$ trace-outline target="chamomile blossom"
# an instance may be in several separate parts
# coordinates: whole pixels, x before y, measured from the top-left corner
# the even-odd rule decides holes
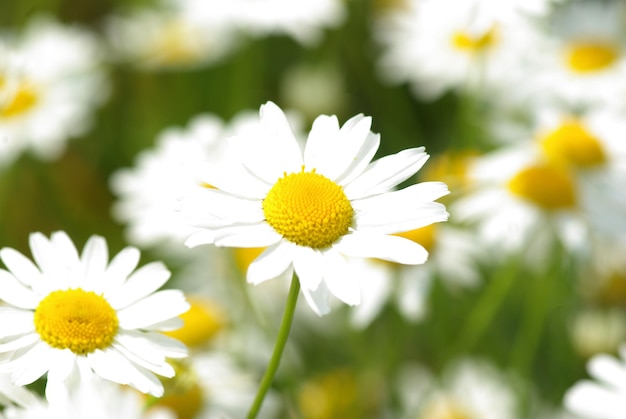
[[[449,193],[446,185],[440,182],[425,182],[391,192],[396,185],[412,176],[426,162],[428,156],[421,147],[406,150],[370,163],[379,146],[379,136],[370,132],[371,118],[357,115],[340,127],[336,116],[319,116],[314,122],[303,150],[300,146],[282,110],[271,101],[260,108],[261,127],[255,132],[228,139],[229,150],[221,164],[200,164],[198,175],[203,182],[212,185],[214,189],[198,187],[183,200],[183,211],[188,221],[201,229],[189,237],[185,243],[191,247],[203,244],[233,247],[268,247],[251,263],[247,273],[248,282],[255,284],[293,272],[298,276],[304,296],[314,311],[320,315],[329,312],[329,295],[333,294],[348,305],[360,303],[360,292],[357,279],[350,276],[345,256],[373,257],[405,264],[421,264],[427,259],[427,252],[420,244],[391,234],[447,220],[448,215],[443,205],[433,201]]]
[[[0,352],[2,359],[0,370],[9,373],[13,382],[19,385],[29,384],[47,373],[46,395],[49,401],[67,399],[68,393],[83,381],[95,374],[108,380],[132,386],[140,391],[159,396],[163,393],[163,387],[155,375],[172,376],[175,372],[165,359],[186,357],[186,349],[183,344],[158,332],[180,327],[181,323],[177,316],[189,309],[182,292],[175,290],[156,291],[169,279],[170,273],[160,262],[152,262],[135,271],[139,258],[139,251],[128,246],[108,262],[107,244],[103,238],[94,235],[89,239],[80,255],[65,232],[55,232],[49,239],[40,233],[30,235],[30,247],[35,263],[14,249],[4,248],[0,250],[0,257],[8,270],[0,270],[0,298],[6,303],[0,310]]]
[[[10,84],[10,95],[3,95],[3,105],[0,109],[0,164],[6,164],[12,161],[24,150],[30,150],[43,159],[55,159],[62,153],[68,138],[83,134],[90,127],[92,110],[104,101],[108,93],[108,85],[102,67],[102,51],[95,37],[85,30],[76,26],[64,26],[49,18],[39,17],[33,19],[21,33],[2,39],[11,55],[10,60],[0,67],[0,91]]]
[[[626,408],[626,346],[622,346],[619,351],[619,358],[604,354],[594,356],[587,364],[587,370],[593,379],[581,380],[568,390],[564,397],[564,404],[567,410],[582,418],[595,419],[617,419],[622,418]]]
[[[501,86],[515,74],[520,62],[518,51],[523,50],[533,43],[534,31],[523,22],[495,23],[478,31],[473,24],[473,13],[467,9],[466,0],[412,0],[408,10],[398,10],[381,17],[376,34],[383,48],[380,60],[380,76],[391,82],[408,82],[417,96],[424,99],[434,99],[451,89],[469,90],[477,93],[479,88],[483,90]]]

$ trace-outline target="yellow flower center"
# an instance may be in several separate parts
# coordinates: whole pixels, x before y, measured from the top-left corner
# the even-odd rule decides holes
[[[433,403],[427,407],[421,417],[424,419],[472,419],[475,417],[457,402],[451,399],[447,398],[445,400]]]
[[[194,45],[198,41],[192,27],[180,21],[172,21],[165,25],[156,42],[154,54],[162,58],[162,62],[174,64],[185,64],[195,62],[198,58],[198,52]]]
[[[190,347],[200,345],[209,341],[221,330],[225,323],[224,314],[216,304],[205,299],[201,299],[196,297],[187,297],[187,300],[190,304],[190,309],[179,317],[184,321],[184,325],[179,329],[172,331],[165,332],[166,335],[179,340]]]
[[[151,399],[149,404],[159,407],[165,407],[175,412],[175,417],[179,419],[192,419],[197,417],[205,403],[205,393],[199,384],[198,379],[195,373],[186,363],[180,362],[170,361],[175,371],[175,376],[170,379],[159,377],[164,386],[164,396],[157,399]]]
[[[603,42],[594,42],[584,41],[571,45],[566,54],[566,62],[569,68],[575,72],[580,73],[591,73],[603,70],[613,65],[619,57],[619,53],[614,46]]]
[[[465,31],[460,30],[453,33],[451,40],[452,44],[456,49],[472,53],[478,53],[486,50],[494,45],[497,39],[495,27],[494,27],[480,35],[471,34]]]
[[[339,238],[347,233],[352,222],[354,211],[342,188],[331,180],[313,171],[309,172],[292,173],[279,179],[269,192],[263,202],[263,209],[267,222],[280,234],[286,239],[298,245],[318,249],[325,248],[331,245]]]
[[[234,256],[235,263],[240,273],[246,273],[250,264],[265,250],[265,247],[255,247],[253,248],[233,248]]]
[[[363,412],[359,412],[359,393],[356,378],[349,370],[337,370],[317,377],[305,383],[300,389],[298,393],[298,402],[301,412],[303,418],[309,419],[357,418],[362,416]]]
[[[434,247],[436,242],[436,234],[437,228],[436,224],[431,224],[431,225],[405,232],[394,234],[396,236],[403,237],[413,241],[421,245],[430,253]]]
[[[573,120],[569,120],[564,122],[556,129],[548,134],[542,139],[541,144],[545,153],[550,160],[556,163],[577,167],[589,167],[601,165],[606,162],[606,156],[599,140],[590,133],[579,121]]]
[[[569,172],[561,168],[547,165],[538,165],[523,169],[510,179],[508,183],[509,190],[514,194],[521,197],[546,210],[554,210],[574,207],[576,203],[574,180]]]
[[[0,119],[5,119],[17,116],[26,112],[30,109],[37,103],[38,99],[37,93],[31,84],[23,81],[21,81],[14,92],[8,99],[6,103],[0,104]],[[5,88],[6,82],[2,76],[0,76],[0,89]]]
[[[118,330],[118,319],[115,311],[103,297],[92,292],[79,289],[53,291],[42,299],[35,311],[34,316],[35,327],[42,340],[53,347],[61,349],[69,349],[76,354],[83,355],[99,349],[104,349],[111,345]]]

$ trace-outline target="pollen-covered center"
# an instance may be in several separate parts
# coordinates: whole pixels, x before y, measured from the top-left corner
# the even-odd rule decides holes
[[[342,188],[332,181],[322,175],[313,172],[290,173],[279,179],[269,192],[264,200],[262,205],[266,221],[280,234],[286,239],[298,245],[319,249],[328,247],[347,232],[352,222],[354,211]]]
[[[611,44],[604,42],[583,41],[575,43],[570,46],[566,54],[566,62],[569,68],[575,72],[580,73],[591,73],[603,70],[613,65],[619,59],[619,54],[616,48]]]
[[[472,34],[468,32],[460,30],[453,33],[451,40],[452,44],[456,49],[473,53],[477,53],[486,50],[494,45],[497,37],[495,27],[479,35]]]
[[[14,117],[24,113],[34,107],[38,100],[38,94],[31,84],[29,83],[21,81],[11,96],[7,99],[5,103],[0,104],[0,119],[6,119]],[[0,88],[3,88],[6,82],[0,74]]]
[[[574,181],[570,173],[565,169],[548,165],[538,165],[525,168],[519,172],[509,180],[508,185],[509,190],[514,194],[529,201],[542,208],[548,210],[556,210],[576,207],[576,197]]]
[[[103,297],[93,292],[80,289],[53,291],[40,301],[35,311],[34,318],[35,327],[42,340],[51,346],[60,349],[69,349],[76,354],[82,355],[111,346],[118,329],[118,319],[115,311]]]
[[[553,162],[575,167],[587,168],[604,164],[606,161],[606,156],[603,148],[599,140],[586,129],[579,121],[573,120],[567,120],[554,130],[543,137],[541,144],[545,154]]]

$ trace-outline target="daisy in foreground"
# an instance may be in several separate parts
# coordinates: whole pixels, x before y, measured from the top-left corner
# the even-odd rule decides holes
[[[158,397],[163,394],[163,387],[155,373],[167,377],[174,376],[174,370],[165,359],[186,357],[186,348],[182,343],[158,332],[179,328],[182,323],[178,317],[190,307],[179,290],[156,291],[169,279],[170,273],[161,262],[150,263],[135,271],[140,255],[136,248],[126,247],[109,262],[106,241],[101,237],[91,236],[80,255],[65,232],[55,232],[49,239],[40,233],[30,235],[30,247],[36,264],[14,249],[4,248],[0,250],[0,258],[8,270],[0,269],[0,298],[5,303],[0,309],[0,371],[9,373],[13,382],[18,385],[25,385],[33,382],[47,373],[46,396],[49,401],[66,400],[71,393],[94,374],[111,381],[132,386],[138,390]]]
[[[267,248],[248,268],[247,281],[254,284],[295,272],[307,302],[319,316],[328,312],[330,293],[351,306],[360,303],[359,281],[349,271],[345,257],[371,257],[409,265],[424,263],[428,255],[424,247],[410,240],[393,234],[447,220],[448,214],[442,204],[433,201],[449,193],[443,182],[424,182],[396,191],[392,189],[416,173],[428,159],[423,147],[411,148],[372,162],[381,138],[370,131],[371,118],[358,114],[340,128],[336,116],[319,116],[314,122],[303,151],[296,139],[282,110],[270,101],[260,108],[261,128],[256,132],[228,139],[228,148],[223,164],[205,165],[199,174],[202,182],[215,188],[196,187],[183,204],[183,210],[195,225],[202,228],[185,242],[189,247],[211,243],[218,246]]]

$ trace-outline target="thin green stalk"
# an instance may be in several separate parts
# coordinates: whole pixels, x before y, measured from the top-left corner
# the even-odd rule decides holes
[[[270,387],[281,360],[283,351],[288,338],[295,310],[300,289],[300,283],[295,273],[292,280],[282,321],[279,330],[272,356],[261,382],[256,396],[247,416],[248,419],[254,419],[257,415],[259,411],[266,394]]]

